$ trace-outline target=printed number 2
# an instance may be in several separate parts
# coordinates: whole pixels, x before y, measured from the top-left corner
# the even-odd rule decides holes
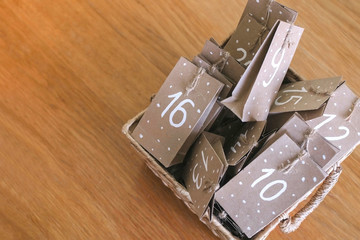
[[[193,176],[192,174],[193,181],[195,184],[197,189],[199,190],[201,188],[202,184],[202,178],[200,178],[200,184],[199,181],[199,173],[198,173],[195,178],[195,171],[198,165],[198,162],[194,167],[193,172]],[[203,163],[204,163],[205,170],[207,173],[208,167],[207,169],[208,163],[208,155],[205,159],[204,153],[205,152],[201,151]]]
[[[244,60],[245,58],[246,60],[247,54],[247,53],[245,49],[241,48],[237,48],[237,52],[240,52],[244,55],[242,57],[237,59],[238,62],[240,62]],[[244,62],[244,66],[248,66],[251,62],[251,61],[252,60],[248,61],[245,63]]]
[[[261,191],[260,194],[260,198],[265,201],[272,201],[276,199],[282,194],[286,191],[287,187],[287,182],[283,180],[274,180],[266,185]],[[253,188],[260,182],[269,177],[274,173],[275,169],[262,169],[262,172],[265,173],[265,174],[261,176],[252,183],[251,186]],[[276,184],[280,184],[283,186],[277,193],[270,197],[265,197],[264,194],[268,189]]]
[[[349,135],[350,131],[347,127],[343,126],[339,126],[338,128],[339,130],[343,130],[346,132],[343,135],[334,137],[325,137],[325,139],[329,141],[333,141],[340,140],[345,138]],[[314,130],[316,130],[320,128],[326,124],[332,121],[336,116],[335,114],[324,114],[323,116],[328,118],[324,120],[324,121],[320,123],[316,126],[315,125]]]
[[[185,122],[187,117],[187,113],[185,109],[182,107],[187,103],[188,103],[193,107],[195,107],[195,105],[193,101],[189,99],[185,99],[179,103],[171,112],[169,116],[169,121],[170,125],[176,128],[178,128],[182,126]],[[161,117],[162,119],[167,112],[181,96],[183,92],[179,92],[171,95],[168,95],[168,98],[174,98],[164,110],[161,114]],[[183,116],[180,122],[178,123],[174,123],[174,119],[173,121],[174,116],[179,110],[183,115]]]

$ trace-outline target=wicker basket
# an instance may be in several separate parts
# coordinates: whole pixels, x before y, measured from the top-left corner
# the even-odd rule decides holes
[[[340,166],[342,159],[329,170],[329,176],[325,179],[321,185],[312,196],[307,204],[302,209],[292,216],[290,218],[290,214],[298,205],[301,202],[311,195],[314,190],[310,191],[301,199],[297,202],[289,209],[264,228],[264,229],[255,235],[252,239],[265,239],[278,224],[283,232],[288,233],[295,231],[300,225],[303,220],[316,208],[335,185],[340,175],[342,170]],[[190,210],[195,213],[193,204],[189,194],[185,187],[178,182],[165,168],[144,149],[137,143],[131,135],[132,132],[144,113],[143,111],[126,123],[123,127],[124,134],[130,139],[131,143],[135,148],[144,158],[147,165],[153,172],[157,176],[161,179],[164,185],[171,189],[178,198],[181,199]],[[227,229],[223,226],[218,218],[214,216],[211,222],[207,213],[201,220],[215,235],[222,239],[233,240],[241,240],[241,238],[235,236]],[[287,79],[290,81],[296,81],[302,79],[292,70],[290,70],[287,75]]]

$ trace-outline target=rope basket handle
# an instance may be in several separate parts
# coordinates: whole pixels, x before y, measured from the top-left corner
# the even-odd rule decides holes
[[[340,166],[335,166],[333,170],[325,180],[321,186],[307,204],[293,216],[286,215],[280,222],[279,226],[282,232],[286,233],[290,233],[298,229],[301,224],[306,218],[310,214],[314,211],[325,198],[329,192],[330,192],[337,182],[339,178],[342,171],[342,167]]]

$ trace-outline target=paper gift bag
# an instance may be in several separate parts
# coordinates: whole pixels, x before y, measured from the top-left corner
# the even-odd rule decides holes
[[[312,119],[306,122],[326,139],[334,145],[340,150],[335,157],[324,166],[324,170],[328,170],[331,166],[347,157],[359,143],[360,141],[359,125],[355,124],[358,122],[354,119],[360,118],[359,112],[357,109],[359,98],[349,89],[344,82],[331,96],[326,105],[323,115],[317,118]]]
[[[215,40],[211,39],[205,42],[205,44],[201,52],[198,56],[194,57],[193,62],[196,66],[205,68],[208,74],[215,78],[221,82],[225,85],[211,111],[209,115],[204,124],[204,129],[209,130],[212,126],[223,109],[223,105],[218,102],[229,96],[230,92],[233,90],[233,86],[238,82],[245,70],[232,56],[219,47]]]
[[[334,78],[317,79],[313,80],[301,81],[294,83],[286,84],[282,85],[279,91],[271,108],[270,113],[276,113],[302,111],[309,111],[318,109],[329,99],[332,94],[342,82],[342,77],[332,77]]]
[[[313,161],[309,155],[303,156],[302,159],[306,164],[297,164],[294,171],[289,174],[278,169],[283,163],[290,159],[296,159],[301,152],[301,148],[286,134],[283,134],[254,160],[238,174],[225,185],[216,192],[215,199],[240,228],[249,238],[253,236],[319,184],[326,177],[326,173]]]
[[[199,68],[185,58],[180,58],[146,111],[132,134],[135,140],[166,167],[182,162],[183,158],[193,142],[199,134],[207,117],[224,85],[220,82],[206,73],[205,69]]]
[[[281,136],[285,133],[306,153],[308,153],[313,160],[324,170],[324,168],[336,155],[339,151],[339,149],[328,141],[322,136],[318,133],[305,122],[297,112],[291,116],[283,126],[274,134],[267,139],[267,141],[257,154],[258,156],[265,149],[270,145],[276,141]],[[286,171],[290,171],[293,166],[297,163],[289,161],[283,167]]]
[[[331,77],[333,78],[328,78],[294,82],[296,83],[283,84],[280,89],[270,110],[270,113],[268,117],[268,123],[266,127],[266,132],[270,132],[278,129],[296,112],[306,121],[323,116],[327,101],[333,93],[343,82],[342,77]]]
[[[227,107],[244,122],[253,121],[264,121],[267,117],[271,106],[285,76],[302,34],[303,29],[288,23],[279,21],[274,26],[257,53],[249,66],[232,92],[232,96],[221,102]]]
[[[215,192],[219,186],[219,182],[225,171],[227,165],[224,153],[223,154],[222,144],[223,140],[222,137],[217,136],[210,133],[204,132],[197,140],[191,150],[186,160],[186,165],[183,172],[183,177],[186,187],[189,193],[195,208],[196,213],[200,219],[208,207]]]
[[[272,28],[278,20],[290,23],[292,23],[296,20],[297,13],[293,10],[281,5],[275,1],[267,0],[249,0],[237,27],[230,39],[227,43],[224,48],[227,51],[243,65],[248,66],[266,37]]]

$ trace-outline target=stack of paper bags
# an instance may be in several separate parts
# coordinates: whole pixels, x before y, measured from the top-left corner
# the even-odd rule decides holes
[[[207,210],[212,218],[214,202],[223,209],[240,235],[244,234],[249,238],[253,236],[323,181],[333,165],[347,157],[358,144],[360,139],[360,100],[348,87],[340,77],[295,82],[285,77],[304,30],[294,24],[297,15],[295,11],[269,0],[250,0],[234,33],[224,46],[220,46],[212,39],[206,42],[202,51],[191,61],[181,57],[171,72],[145,112],[132,134],[135,140],[166,168],[175,168],[182,176],[181,181],[189,192],[197,214],[201,218]]]

